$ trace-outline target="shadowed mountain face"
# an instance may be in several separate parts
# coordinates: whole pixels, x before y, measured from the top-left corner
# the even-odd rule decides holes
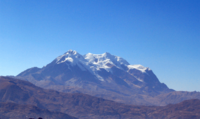
[[[170,89],[164,84],[160,83],[158,79],[151,69],[144,67],[141,65],[130,65],[127,61],[120,57],[109,54],[111,53],[106,53],[98,55],[89,53],[85,55],[81,55],[75,51],[70,50],[62,55],[58,57],[49,64],[42,68],[38,68],[36,67],[28,69],[18,75],[17,78],[29,81],[38,86],[44,88],[48,89],[52,89],[63,92],[80,93],[88,94],[94,96],[119,102],[130,104],[157,105],[153,102],[147,100],[147,97],[154,97],[165,93],[174,92]]]
[[[141,106],[127,105],[99,98],[94,97],[84,94],[79,94],[63,93],[51,90],[42,89],[26,81],[19,80],[7,77],[0,77],[0,96],[1,94],[0,101],[0,117],[4,119],[8,117],[12,117],[14,115],[23,119],[25,115],[31,116],[35,115],[35,117],[39,116],[45,119],[49,119],[49,117],[57,117],[57,119],[67,119],[66,117],[73,118],[66,115],[68,114],[81,119],[125,119],[161,119],[159,118],[168,119],[183,119],[186,117],[196,119],[200,118],[200,100],[188,100],[178,104],[173,105],[169,105],[161,107],[155,106]]]

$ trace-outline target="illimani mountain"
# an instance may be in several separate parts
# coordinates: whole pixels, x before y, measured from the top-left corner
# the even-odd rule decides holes
[[[36,118],[41,117],[44,119],[75,119],[74,117],[81,119],[200,119],[200,100],[195,99],[182,102],[178,104],[172,104],[165,106],[148,106],[128,105],[111,101],[104,99],[91,96],[86,94],[76,93],[65,93],[47,89],[43,89],[34,85],[31,82],[11,78],[9,77],[0,77],[0,118],[5,119],[19,119]]]
[[[173,90],[168,88],[165,84],[160,82],[156,76],[150,68],[139,65],[133,65],[129,64],[126,60],[120,57],[111,54],[107,52],[102,54],[95,54],[89,53],[85,55],[82,55],[75,51],[70,50],[62,55],[54,59],[52,62],[41,68],[34,67],[26,70],[15,77],[17,78],[29,81],[37,86],[48,89],[52,89],[63,92],[80,93],[87,94],[98,97],[115,101],[129,104],[146,105],[165,105],[171,103],[177,103],[182,101],[186,99],[200,98],[200,93],[190,94],[186,92],[177,92]],[[172,96],[177,94],[178,96],[175,98],[169,98]],[[164,101],[166,97],[172,100]]]

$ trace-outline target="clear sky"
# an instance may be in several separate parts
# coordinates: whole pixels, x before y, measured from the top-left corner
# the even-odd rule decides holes
[[[168,87],[176,90],[193,91],[200,91],[200,0],[0,0],[0,75],[16,75],[28,68],[35,67],[41,67],[47,64],[70,49],[75,50],[81,54],[85,54],[90,52],[96,54],[100,54],[107,52],[121,57],[125,59],[131,64],[139,64],[152,69],[160,81],[168,85]]]

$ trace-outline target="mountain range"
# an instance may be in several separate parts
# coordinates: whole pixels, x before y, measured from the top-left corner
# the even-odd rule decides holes
[[[8,77],[0,77],[0,118],[5,119],[15,118],[16,119],[25,119],[42,117],[44,119],[75,119],[75,117],[81,119],[134,119],[180,119],[200,119],[200,100],[197,99],[187,100],[177,104],[172,104],[165,106],[148,106],[128,105],[91,96],[86,94],[76,93],[64,93],[52,90],[47,89],[43,89],[34,85],[29,82]]]
[[[169,104],[175,104],[187,99],[193,99],[195,98],[200,99],[200,93],[196,92],[176,91],[167,87],[164,83],[161,83],[151,69],[138,64],[134,65],[129,64],[126,60],[118,56],[113,55],[107,52],[102,54],[95,54],[89,53],[85,55],[82,55],[75,51],[70,50],[62,55],[55,58],[52,62],[41,68],[35,67],[26,70],[21,73],[14,78],[16,78],[29,81],[37,86],[47,89],[51,89],[56,90],[62,92],[79,93],[86,94],[97,97],[106,99],[111,100],[122,103],[138,105],[157,105],[161,106]]]

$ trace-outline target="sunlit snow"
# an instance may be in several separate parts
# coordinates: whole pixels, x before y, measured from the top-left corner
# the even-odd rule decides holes
[[[143,66],[138,64],[139,65],[128,65],[127,67],[130,69],[136,69],[141,71],[142,72],[146,72],[146,70],[151,70],[148,68]]]
[[[107,52],[102,54],[95,54],[89,53],[85,55],[81,55],[77,52],[72,50],[69,50],[64,54],[56,58],[56,64],[65,63],[69,66],[70,65],[74,66],[75,65],[79,66],[81,70],[85,71],[87,70],[89,71],[96,76],[99,80],[104,81],[103,78],[98,75],[97,71],[101,69],[103,69],[107,71],[108,72],[112,73],[112,67],[114,66],[122,70],[126,70],[122,68],[122,65],[128,68],[129,69],[135,69],[140,71],[144,73],[147,71],[145,70],[150,70],[150,69],[141,65],[131,65],[124,59],[120,57],[112,55],[111,54]]]

